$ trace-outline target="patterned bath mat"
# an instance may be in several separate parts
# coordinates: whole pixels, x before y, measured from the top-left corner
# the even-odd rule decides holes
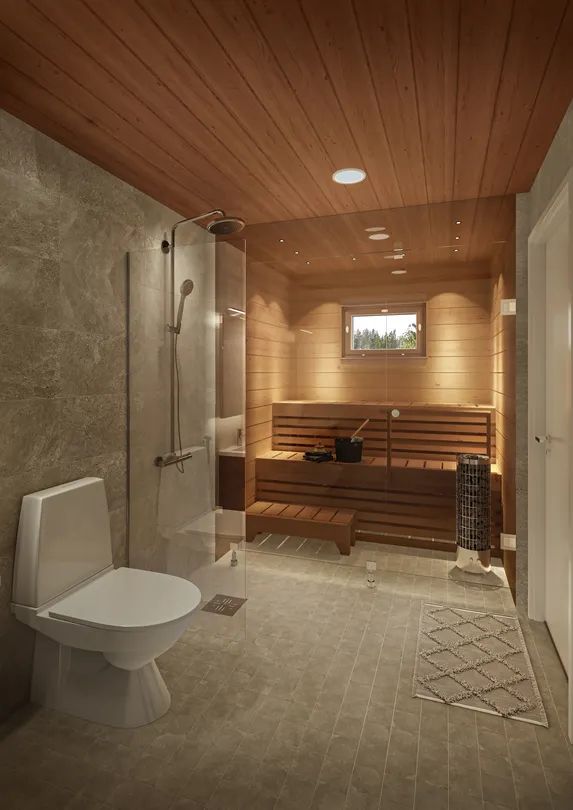
[[[414,696],[524,721],[547,727],[548,722],[518,619],[513,617],[424,603],[421,612],[414,678]]]

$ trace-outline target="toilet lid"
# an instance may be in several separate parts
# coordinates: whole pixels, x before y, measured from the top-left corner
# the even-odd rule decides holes
[[[105,573],[49,607],[49,616],[91,626],[119,630],[133,630],[165,624],[184,617],[197,608],[201,600],[200,590],[192,583],[179,577],[131,568],[119,568]]]

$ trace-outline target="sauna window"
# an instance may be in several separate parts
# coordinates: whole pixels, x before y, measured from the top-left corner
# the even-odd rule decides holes
[[[417,303],[415,304],[401,304],[350,306],[342,307],[343,341],[343,358],[370,358],[380,356],[425,356],[426,305]]]

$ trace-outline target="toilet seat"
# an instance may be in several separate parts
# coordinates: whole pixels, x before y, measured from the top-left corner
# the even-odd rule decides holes
[[[52,618],[90,627],[119,631],[135,631],[156,627],[178,621],[193,612],[201,602],[201,593],[194,584],[182,578],[160,573],[128,568],[119,568],[104,573],[48,607],[47,614]]]

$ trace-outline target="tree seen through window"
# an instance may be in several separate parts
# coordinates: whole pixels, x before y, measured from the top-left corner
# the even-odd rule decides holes
[[[352,349],[357,350],[386,350],[415,349],[417,345],[417,319],[415,313],[394,315],[358,316],[352,317]]]

